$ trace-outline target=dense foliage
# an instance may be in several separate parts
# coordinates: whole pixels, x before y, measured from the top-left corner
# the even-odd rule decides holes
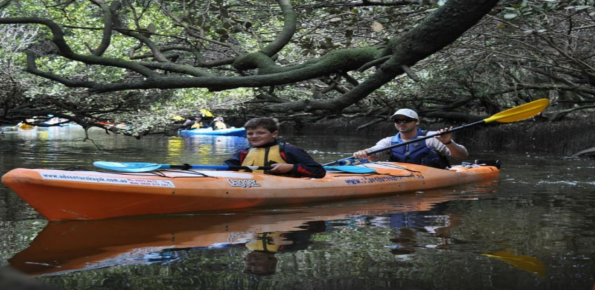
[[[96,0],[83,1],[5,0],[0,3],[2,14],[0,22],[5,44],[0,51],[1,67],[0,122],[10,124],[35,116],[53,115],[73,120],[85,126],[99,125],[95,121],[107,119],[132,125],[127,133],[139,134],[158,131],[176,115],[190,115],[202,108],[216,111],[222,109],[243,111],[245,115],[270,115],[286,118],[298,116],[307,121],[348,116],[374,116],[379,122],[400,106],[415,107],[424,117],[466,121],[538,98],[547,97],[563,105],[548,116],[553,120],[561,119],[568,113],[593,106],[595,75],[591,38],[595,30],[593,0],[539,0],[505,1],[490,0],[474,1],[455,0],[443,1],[346,1],[278,0],[248,1],[226,0],[195,1],[131,0],[116,1]]]

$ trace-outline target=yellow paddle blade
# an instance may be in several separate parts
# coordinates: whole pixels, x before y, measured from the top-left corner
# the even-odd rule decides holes
[[[501,251],[491,254],[482,254],[488,257],[497,259],[509,264],[518,269],[528,272],[532,273],[538,277],[544,278],[546,273],[545,265],[538,259],[532,256],[516,255],[507,251]]]
[[[549,104],[549,99],[543,98],[503,111],[496,114],[484,120],[485,123],[489,123],[493,121],[497,121],[503,123],[513,122],[523,120],[534,116],[538,114],[544,110]]]
[[[215,116],[208,110],[206,109],[200,109],[200,113],[206,118],[211,118]]]

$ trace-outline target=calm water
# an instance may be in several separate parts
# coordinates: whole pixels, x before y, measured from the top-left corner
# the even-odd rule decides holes
[[[594,160],[535,155],[531,152],[520,154],[499,154],[473,151],[470,159],[499,158],[504,161],[499,181],[461,187],[338,203],[222,214],[204,214],[90,221],[48,223],[6,187],[0,184],[0,266],[11,266],[43,282],[61,289],[571,289],[592,289],[595,275],[595,197]],[[91,163],[96,160],[203,164],[220,164],[238,147],[246,145],[245,139],[236,137],[148,137],[138,140],[129,137],[106,135],[102,130],[90,131],[92,141],[82,142],[85,134],[78,128],[48,128],[30,132],[7,132],[0,137],[0,175],[16,167],[37,168],[69,168],[92,169]],[[319,136],[285,136],[285,140],[302,147],[321,162],[333,161],[376,142],[361,137]]]

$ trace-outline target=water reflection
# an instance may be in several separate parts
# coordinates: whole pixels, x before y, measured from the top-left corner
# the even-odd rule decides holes
[[[167,145],[168,157],[174,159],[181,157],[183,155],[184,147],[184,142],[182,138],[170,137],[168,140]]]
[[[251,252],[246,255],[246,273],[269,275],[275,273],[275,255],[293,251],[305,250],[310,243],[310,237],[314,234],[344,226],[379,226],[373,221],[386,217],[391,218],[413,211],[422,216],[422,212],[431,210],[436,204],[462,197],[452,194],[452,190],[436,190],[420,194],[405,194],[389,198],[370,199],[323,206],[305,207],[294,207],[274,210],[228,214],[212,214],[181,216],[157,216],[137,218],[83,221],[51,222],[40,232],[28,248],[17,254],[8,261],[12,266],[25,273],[35,276],[118,266],[169,262],[178,258],[176,252],[183,250],[200,250],[224,247],[235,245],[243,245]],[[487,189],[481,186],[479,192]],[[392,227],[404,225],[391,224]],[[387,245],[387,254],[391,247]]]
[[[239,148],[248,146],[247,139],[243,137],[231,136],[220,136],[197,135],[193,136],[183,137],[174,136],[167,138],[167,162],[172,163],[178,163],[189,160],[187,156],[192,156],[192,159],[195,164],[212,164],[213,160],[213,157],[218,156],[222,161],[230,156]]]
[[[484,255],[488,257],[497,259],[511,265],[516,268],[536,275],[537,277],[544,278],[546,274],[546,271],[544,263],[535,257],[523,255],[515,253],[514,249],[506,249],[506,250]]]
[[[194,151],[200,154],[207,154],[211,153],[218,154],[232,154],[238,148],[250,145],[245,137],[229,136],[207,136],[198,135],[194,136],[181,138],[190,150]]]
[[[325,221],[320,220],[318,221],[308,221],[299,226],[300,230],[268,232],[258,233],[250,239],[246,246],[251,251],[245,256],[246,264],[244,273],[262,276],[271,275],[276,273],[277,259],[274,255],[278,254],[306,250],[311,243],[311,236],[316,233],[324,232],[327,229]]]

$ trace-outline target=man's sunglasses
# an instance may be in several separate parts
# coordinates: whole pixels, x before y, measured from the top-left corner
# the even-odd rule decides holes
[[[398,124],[403,123],[410,123],[414,121],[416,121],[416,119],[408,118],[404,118],[406,119],[394,119],[394,123]]]

